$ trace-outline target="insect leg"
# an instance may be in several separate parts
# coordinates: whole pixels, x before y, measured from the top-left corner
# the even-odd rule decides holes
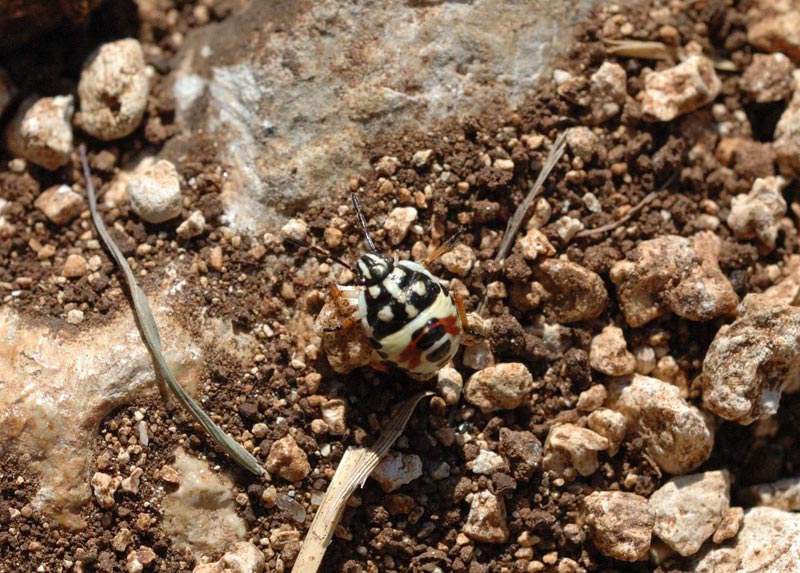
[[[460,236],[464,233],[466,229],[464,226],[460,226],[453,235],[452,235],[423,261],[423,265],[427,268],[440,256],[450,250]]]
[[[483,333],[471,328],[469,324],[462,297],[456,293],[450,293],[455,303],[462,327],[465,332],[470,335],[478,338],[485,339],[486,337]]]

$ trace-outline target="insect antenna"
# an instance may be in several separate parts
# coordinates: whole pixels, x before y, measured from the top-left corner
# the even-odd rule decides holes
[[[378,251],[369,233],[365,217],[358,201],[357,196],[354,191],[351,195],[353,203],[355,209],[360,223],[362,227],[367,241],[370,248],[374,253]]]
[[[355,274],[355,270],[351,265],[340,258],[334,255],[329,251],[320,247],[311,244],[303,240],[295,239],[289,237],[285,237],[284,240],[289,243],[293,244],[298,247],[308,249],[329,259],[343,266]]]
[[[466,226],[460,226],[453,234],[422,262],[425,267],[427,267],[432,263],[440,256],[450,250],[458,239],[466,230]]]

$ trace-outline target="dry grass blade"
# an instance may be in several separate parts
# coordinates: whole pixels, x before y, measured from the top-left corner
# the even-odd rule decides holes
[[[153,358],[156,370],[180,403],[187,409],[208,433],[215,442],[241,466],[256,475],[262,475],[265,471],[257,459],[248,452],[237,442],[214,423],[201,407],[184,391],[171,372],[161,349],[161,343],[156,324],[146,296],[138,284],[123,254],[110,236],[97,210],[97,200],[86,156],[85,146],[81,146],[80,153],[92,219],[101,239],[122,271],[131,293],[135,312],[143,341]]]
[[[625,215],[619,219],[611,223],[594,228],[585,230],[578,232],[575,236],[579,238],[592,236],[616,229],[617,228],[629,220],[657,197],[661,190],[651,192],[647,195]]]
[[[338,524],[347,501],[354,491],[363,484],[402,433],[420,399],[432,395],[431,391],[418,394],[402,404],[392,417],[379,438],[371,448],[349,448],[343,456],[311,525],[292,569],[292,573],[317,573],[328,545]]]
[[[606,52],[610,55],[640,59],[646,59],[676,61],[682,58],[679,48],[671,47],[661,42],[651,41],[625,40],[605,40]]]

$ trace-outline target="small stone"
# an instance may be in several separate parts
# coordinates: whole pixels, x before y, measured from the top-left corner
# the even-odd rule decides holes
[[[325,304],[317,317],[315,324],[315,331],[321,335],[323,347],[328,361],[334,371],[341,374],[345,374],[357,368],[368,365],[372,362],[373,348],[360,321],[350,322],[343,324],[343,320],[350,314],[350,308],[340,309],[339,301],[333,300]]]
[[[111,476],[102,472],[95,472],[91,480],[94,495],[99,505],[105,509],[109,509],[115,505],[114,495],[121,482],[121,478]]]
[[[342,231],[334,227],[327,227],[324,232],[324,239],[327,246],[332,249],[338,248],[341,244],[343,237]]]
[[[433,155],[433,149],[423,149],[415,152],[412,157],[412,163],[415,167],[419,168],[423,167],[429,163]]]
[[[767,506],[788,511],[800,511],[800,477],[783,478],[775,482],[761,484],[750,486],[739,491],[738,497],[749,506]]]
[[[394,451],[390,451],[372,472],[371,477],[379,483],[384,492],[392,492],[418,478],[422,475],[423,466],[420,457],[414,454],[404,454]]]
[[[580,393],[576,407],[579,411],[588,412],[594,411],[601,407],[607,398],[607,392],[605,387],[600,384],[595,384],[588,389]]]
[[[620,445],[626,433],[628,424],[627,419],[623,414],[607,408],[601,408],[594,411],[588,416],[587,423],[588,428],[600,435],[604,437],[608,440],[608,453],[611,458],[618,453]]]
[[[466,347],[462,355],[462,362],[465,367],[477,370],[481,370],[494,365],[495,361],[491,346],[488,340],[483,340]]]
[[[191,213],[189,217],[185,220],[177,227],[176,232],[178,236],[185,239],[189,239],[198,236],[203,233],[206,221],[201,211],[196,210]]]
[[[713,535],[712,540],[714,544],[720,544],[735,537],[741,528],[744,517],[744,510],[740,507],[729,508]]]
[[[636,362],[635,358],[628,350],[622,329],[613,325],[608,325],[598,335],[593,338],[590,346],[589,359],[590,367],[597,371],[612,376],[622,376],[631,374],[635,371]]]
[[[585,477],[593,474],[599,466],[598,452],[607,450],[609,445],[606,438],[588,429],[571,424],[561,424],[552,427],[545,442],[543,465],[545,469],[563,475],[565,470],[569,467],[575,468],[579,474]]]
[[[756,103],[770,103],[785,100],[791,97],[793,89],[792,74],[794,70],[794,65],[788,57],[781,53],[765,54],[755,53],[751,63],[742,75],[740,80],[740,84],[744,92]]]
[[[630,428],[634,430],[643,438],[648,454],[662,470],[672,474],[682,474],[694,470],[709,458],[713,447],[714,435],[708,421],[698,409],[688,403],[681,396],[678,388],[655,378],[635,374],[631,382],[622,387],[617,403],[617,409],[628,418]]]
[[[655,350],[650,346],[641,346],[635,349],[634,354],[636,365],[635,369],[637,373],[647,375],[651,373],[655,368],[657,363],[656,359]]]
[[[540,257],[551,257],[556,254],[556,250],[547,238],[546,235],[536,228],[530,228],[524,236],[520,237],[517,241],[522,250],[523,258],[533,261]]]
[[[70,324],[77,325],[82,323],[84,319],[84,312],[79,309],[73,309],[67,312],[67,322]]]
[[[654,520],[646,498],[632,493],[613,491],[593,493],[584,499],[586,523],[589,527],[590,535],[595,545],[603,554],[622,561],[633,562],[646,558],[650,545]]]
[[[795,63],[800,64],[800,36],[797,31],[800,27],[800,10],[794,2],[777,2],[770,0],[758,0],[752,4],[751,8],[747,13],[747,38],[749,43],[760,51],[769,53],[781,52],[791,58]]]
[[[396,207],[390,213],[386,220],[384,227],[388,237],[389,243],[394,246],[398,245],[405,239],[412,224],[417,220],[418,212],[416,208],[412,207]]]
[[[59,96],[39,99],[26,111],[19,127],[19,131],[24,147],[25,159],[48,170],[54,170],[66,164],[69,160],[73,145],[72,116],[74,109],[74,101],[72,96]]]
[[[275,441],[270,449],[265,465],[267,470],[272,474],[276,474],[290,482],[296,482],[302,480],[312,471],[306,454],[298,445],[294,438],[289,435],[279,440]]]
[[[132,494],[138,494],[141,478],[144,472],[142,468],[138,467],[135,467],[129,476],[125,478],[121,481],[121,487],[122,491]]]
[[[78,87],[80,110],[77,120],[82,129],[91,135],[105,141],[120,139],[132,133],[139,125],[146,109],[149,92],[149,86],[143,49],[138,40],[129,38],[102,45],[89,56],[82,71]]]
[[[329,433],[333,435],[344,435],[347,429],[347,409],[345,401],[337,398],[329,400],[321,406],[321,412],[322,418],[328,426]]]
[[[541,442],[532,432],[511,430],[505,427],[500,429],[500,450],[505,456],[514,461],[518,461],[526,465],[530,471],[538,469],[543,457],[543,447]]]
[[[391,156],[382,156],[374,166],[376,174],[383,177],[389,177],[395,174],[401,163],[397,157]]]
[[[505,504],[502,496],[496,496],[491,492],[484,490],[473,495],[469,514],[463,532],[472,540],[485,543],[507,543],[509,533],[506,518]]]
[[[236,543],[216,562],[199,564],[194,568],[193,573],[262,573],[265,562],[265,557],[262,551],[250,542],[242,541]]]
[[[67,258],[62,269],[62,276],[69,278],[79,278],[85,276],[88,271],[88,264],[86,260],[83,256],[75,254],[70,254]]]
[[[553,225],[556,233],[564,244],[569,243],[580,231],[584,230],[584,225],[582,221],[576,218],[568,216],[562,216]]]
[[[270,509],[276,506],[277,502],[277,488],[274,486],[269,486],[262,491],[261,496],[261,500],[266,508]]]
[[[515,166],[514,161],[510,159],[499,158],[494,161],[493,166],[496,169],[503,171],[513,171]]]
[[[592,118],[596,124],[602,123],[618,115],[626,101],[627,93],[627,78],[624,68],[617,63],[605,61],[600,67],[590,78],[590,86]]]
[[[730,214],[727,219],[727,224],[738,238],[757,238],[766,250],[770,251],[775,248],[781,219],[786,215],[787,205],[782,193],[788,182],[780,175],[756,179],[750,192],[733,197]]]
[[[34,202],[34,206],[45,214],[50,221],[57,225],[65,225],[80,214],[84,207],[84,202],[81,196],[66,185],[60,185],[51,187],[38,196]]]
[[[598,137],[594,134],[590,128],[582,126],[577,127],[572,127],[567,129],[565,135],[567,145],[574,156],[580,158],[584,164],[588,164],[592,159],[597,151],[598,143]]]
[[[476,259],[473,249],[466,245],[459,243],[450,251],[441,256],[441,262],[448,271],[459,276],[466,276],[472,268]]]
[[[787,176],[794,177],[800,174],[800,88],[800,70],[796,70],[793,74],[793,89],[794,93],[789,104],[781,116],[775,128],[773,146],[776,154],[780,172]]]
[[[682,476],[671,479],[651,495],[649,504],[655,518],[654,533],[683,557],[695,554],[705,541],[714,534],[729,509],[730,503],[730,480],[727,471],[712,471],[704,473]]]
[[[251,432],[255,438],[259,439],[263,439],[267,435],[268,431],[268,426],[264,423],[259,422],[253,425],[251,429]]]
[[[308,225],[301,219],[293,218],[288,220],[286,224],[281,228],[280,232],[283,237],[291,239],[295,241],[304,242],[306,239],[308,232]]]
[[[567,324],[596,318],[605,311],[608,303],[608,295],[602,278],[592,271],[575,263],[558,259],[546,259],[539,264],[536,271],[536,277],[546,291],[545,308],[552,320],[558,323]]]
[[[159,472],[160,479],[168,483],[176,485],[181,483],[181,479],[180,475],[175,468],[169,465],[163,465]]]
[[[130,530],[126,527],[120,528],[112,539],[112,547],[115,551],[120,552],[125,551],[128,546],[133,542],[133,536]]]
[[[179,175],[174,165],[166,160],[159,160],[152,166],[141,171],[137,171],[132,174],[128,183],[128,190],[131,209],[140,217],[147,222],[156,224],[161,223],[179,216],[182,208],[182,199]]]
[[[472,463],[472,472],[476,474],[487,475],[491,475],[499,471],[508,471],[507,465],[501,456],[498,454],[489,450],[481,449]]]
[[[700,55],[692,55],[678,65],[660,72],[651,72],[644,78],[644,94],[642,102],[642,112],[645,120],[666,122],[704,106],[716,99],[721,89],[721,82],[715,72],[713,62],[707,57]]]
[[[208,264],[212,271],[221,272],[224,266],[224,259],[222,247],[217,245],[210,250]],[[287,291],[287,289],[291,288],[291,283],[284,282],[282,285],[282,294],[284,298],[293,300],[294,296],[290,296],[286,293],[294,291]]]
[[[524,403],[529,397],[534,387],[533,377],[525,365],[520,363],[501,363],[476,372],[468,380],[464,389],[464,394],[467,401],[480,408],[482,412],[487,413],[499,410],[516,408]]]
[[[152,549],[146,546],[141,546],[140,548],[129,553],[126,561],[126,565],[128,573],[141,573],[145,567],[147,567],[155,561],[156,555]]]
[[[455,369],[451,367],[444,367],[437,372],[437,390],[444,400],[447,405],[453,405],[457,404],[461,396],[463,385],[463,379],[461,374]]]

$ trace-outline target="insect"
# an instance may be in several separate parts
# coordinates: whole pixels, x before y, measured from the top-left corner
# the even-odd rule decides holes
[[[366,220],[354,192],[352,201],[370,250],[359,258],[355,265],[351,266],[323,249],[306,244],[301,246],[307,246],[350,269],[356,275],[356,286],[331,285],[334,300],[346,315],[340,325],[326,329],[335,331],[359,321],[373,349],[372,367],[386,372],[390,366],[399,368],[413,378],[423,380],[431,378],[455,356],[465,335],[482,336],[470,328],[461,298],[448,290],[447,286],[429,271],[430,264],[451,248],[463,231],[463,226],[420,264],[406,260],[401,260],[379,253],[368,231]]]

